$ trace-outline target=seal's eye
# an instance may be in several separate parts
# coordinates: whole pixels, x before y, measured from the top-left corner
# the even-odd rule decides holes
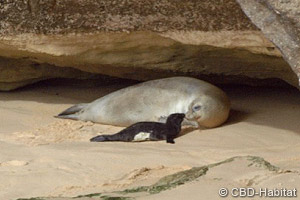
[[[201,107],[200,105],[196,105],[193,107],[193,111],[198,111],[202,108]]]

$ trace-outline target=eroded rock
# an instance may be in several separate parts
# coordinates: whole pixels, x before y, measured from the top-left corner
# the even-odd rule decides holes
[[[244,11],[247,15],[257,27],[259,27],[266,36],[268,38],[280,49],[285,59],[291,66],[294,72],[296,73],[300,81],[300,1],[286,0],[255,0],[251,1],[247,0],[237,0],[241,6]]]
[[[25,57],[17,59],[14,59],[0,56],[0,90],[4,91],[8,91],[14,89],[43,80],[47,79],[56,78],[65,78],[88,79],[92,79],[99,78],[101,77],[91,73],[80,71],[80,70],[68,67],[59,67],[45,63],[40,63],[34,62],[30,60]]]
[[[39,71],[39,76],[33,76],[29,77],[25,74],[22,80],[16,80],[13,67],[8,64],[0,65],[1,69],[5,69],[7,75],[3,78],[5,85],[0,88],[12,89],[39,80],[47,79],[51,77],[59,77],[53,68],[58,67],[64,67],[65,72],[69,66],[70,72],[61,73],[68,77],[73,73],[71,68],[75,68],[81,71],[123,78],[139,80],[147,80],[177,75],[184,75],[198,77],[212,82],[241,83],[260,84],[257,80],[280,79],[297,86],[297,78],[286,62],[282,59],[281,54],[275,46],[254,26],[234,0],[227,0],[220,3],[207,0],[201,2],[194,0],[186,2],[167,0],[163,1],[153,0],[148,1],[134,0],[104,0],[98,1],[94,0],[78,1],[73,0],[49,1],[29,0],[25,1],[7,1],[0,4],[0,59],[13,58],[12,63],[19,62],[24,70],[30,70],[32,64],[39,66],[47,65],[49,69],[46,74],[43,67],[36,67],[35,72]]]

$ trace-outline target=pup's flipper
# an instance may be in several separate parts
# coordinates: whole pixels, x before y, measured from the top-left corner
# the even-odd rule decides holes
[[[89,140],[92,142],[98,142],[113,141],[123,141],[125,142],[132,141],[132,138],[130,138],[122,136],[122,134],[118,133],[117,134],[109,135],[99,135],[94,137]]]
[[[97,136],[96,136],[90,139],[91,142],[99,142],[110,141],[106,139],[105,135],[99,135]]]
[[[174,139],[178,136],[172,135],[167,135],[166,138],[166,143],[168,143],[175,144],[175,143]]]

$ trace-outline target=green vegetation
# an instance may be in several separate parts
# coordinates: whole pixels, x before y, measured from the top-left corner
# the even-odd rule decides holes
[[[109,193],[111,194],[106,193],[105,195],[102,193],[95,193],[73,197],[72,199],[91,198],[95,197],[96,199],[111,200],[124,200],[135,199],[132,197],[123,196],[121,195],[134,194],[138,194],[144,192],[150,194],[156,194],[166,190],[171,189],[195,180],[204,175],[212,168],[223,164],[232,162],[237,159],[245,159],[249,161],[248,167],[255,167],[264,168],[270,171],[278,172],[279,168],[271,164],[260,157],[252,156],[237,156],[224,160],[224,161],[200,167],[194,167],[191,169],[178,172],[164,177],[159,180],[154,184],[149,186],[142,186],[134,188],[121,191],[116,191]],[[54,200],[54,198],[31,198],[29,199],[17,199],[20,200]],[[112,194],[117,194],[120,196],[115,196]],[[67,200],[72,198],[66,198]]]

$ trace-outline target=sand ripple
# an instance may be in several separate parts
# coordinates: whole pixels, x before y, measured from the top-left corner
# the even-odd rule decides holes
[[[31,146],[52,144],[53,143],[58,143],[72,141],[89,141],[90,138],[96,135],[104,133],[113,133],[122,128],[105,125],[95,124],[91,122],[87,122],[68,120],[58,120],[43,127],[39,127],[30,131],[16,132],[11,136],[11,140],[24,144]]]

